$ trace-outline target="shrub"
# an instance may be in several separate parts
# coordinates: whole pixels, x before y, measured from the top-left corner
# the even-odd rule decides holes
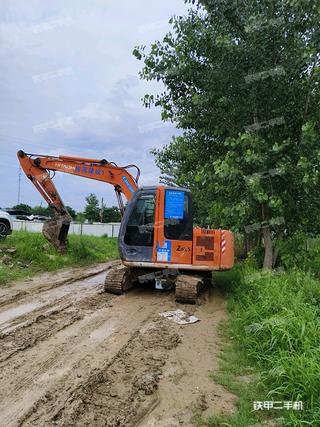
[[[50,271],[69,266],[85,265],[90,263],[107,261],[109,259],[114,259],[118,257],[117,240],[113,238],[88,236],[83,236],[69,235],[69,243],[68,254],[63,256],[57,253],[53,247],[48,243],[40,233],[15,232],[5,241],[0,243],[0,249],[11,248],[15,248],[16,252],[11,255],[12,259],[9,265],[0,264],[0,284],[6,283],[12,280],[23,277],[27,277],[39,272]]]

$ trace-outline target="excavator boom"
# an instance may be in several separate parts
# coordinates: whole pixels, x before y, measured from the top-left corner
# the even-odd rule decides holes
[[[125,207],[123,202],[122,195],[129,201],[138,189],[138,182],[140,175],[140,171],[138,167],[134,165],[128,165],[121,168],[114,163],[103,160],[66,156],[58,156],[36,155],[19,151],[17,154],[21,167],[25,173],[45,199],[54,212],[54,218],[45,223],[43,229],[43,233],[46,239],[61,253],[67,253],[67,239],[71,218],[52,180],[56,171],[62,172],[108,183],[113,185],[115,190],[121,214],[123,215]],[[135,178],[128,170],[135,167],[137,173]]]

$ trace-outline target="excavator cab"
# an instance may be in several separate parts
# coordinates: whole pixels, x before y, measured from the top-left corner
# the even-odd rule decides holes
[[[159,187],[144,187],[138,190],[129,203],[124,214],[120,230],[119,241],[119,249],[122,260],[131,264],[138,263],[142,264],[148,263],[163,262],[169,264],[173,263],[188,264],[192,263],[192,244],[193,236],[192,203],[191,194],[189,190],[175,187],[157,186]]]
[[[137,190],[126,207],[120,229],[119,240],[119,250],[122,261],[126,267],[133,268],[177,269],[182,270],[207,271],[228,269],[232,268],[234,261],[234,255],[233,234],[227,230],[215,230],[199,228],[193,228],[193,217],[191,192],[187,189],[160,185],[156,187],[144,187]]]
[[[120,230],[119,241],[120,254],[123,261],[134,263],[151,263],[157,261],[170,263],[175,259],[179,262],[186,264],[191,262],[191,250],[193,235],[192,208],[192,202],[190,190],[173,187],[157,186],[159,187],[146,187],[139,189],[128,204],[124,214]]]

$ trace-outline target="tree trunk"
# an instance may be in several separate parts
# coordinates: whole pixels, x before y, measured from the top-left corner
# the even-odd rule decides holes
[[[263,268],[268,270],[272,270],[273,264],[273,245],[271,235],[271,231],[270,227],[264,227],[262,230],[263,237],[264,243],[265,253],[264,257]]]
[[[275,241],[273,241],[274,248],[273,253],[273,268],[275,267],[279,254],[279,247],[278,247],[275,245]],[[283,239],[284,234],[283,230],[279,230],[277,234],[276,241],[278,242]]]
[[[276,246],[273,251],[273,259],[272,266],[274,269],[278,258],[279,252],[279,250]]]
[[[247,234],[244,235],[244,253],[247,258],[249,252],[258,247],[260,243],[260,232],[254,234],[253,233]]]

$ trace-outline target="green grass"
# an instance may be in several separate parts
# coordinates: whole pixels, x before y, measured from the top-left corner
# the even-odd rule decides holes
[[[4,250],[8,248],[15,248],[17,252],[8,255],[12,258],[9,265],[0,264],[0,285],[7,284],[14,280],[31,276],[38,273],[49,271],[53,271],[70,266],[83,266],[98,262],[102,262],[111,259],[118,258],[117,239],[105,237],[81,236],[69,235],[69,248],[67,256],[59,255],[55,250],[44,238],[41,233],[15,232],[4,241],[0,241],[0,250]],[[0,261],[3,254],[4,252],[0,252]]]
[[[294,270],[301,270],[309,272],[316,278],[320,278],[320,236],[311,238],[301,233],[297,233],[288,239],[279,242],[278,245],[280,249],[281,259],[282,265],[287,269],[291,271]]]
[[[320,408],[318,403],[320,392],[320,282],[309,273],[298,271],[279,273],[268,273],[237,266],[232,272],[215,274],[215,283],[229,294],[228,307],[230,318],[228,324],[222,327],[221,332],[225,342],[221,356],[220,372],[213,374],[213,378],[239,397],[238,410],[234,415],[214,417],[205,420],[198,416],[194,421],[196,425],[214,427],[218,426],[247,427],[255,425],[261,425],[264,418],[278,419],[281,426],[320,426]],[[286,410],[253,411],[253,401],[303,401],[304,411]],[[244,382],[243,377],[251,380]]]

